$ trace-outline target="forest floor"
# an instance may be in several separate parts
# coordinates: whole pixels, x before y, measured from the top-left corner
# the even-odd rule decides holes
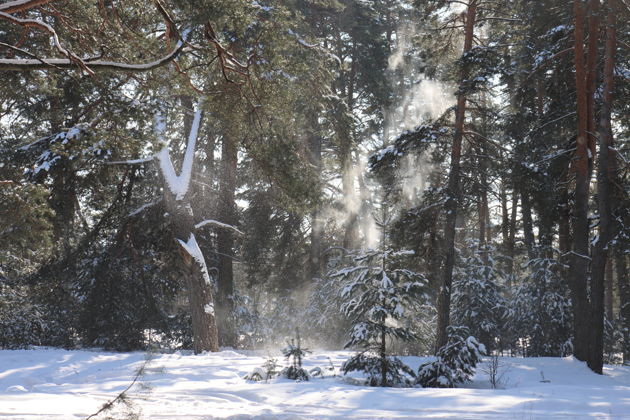
[[[127,391],[129,406],[119,403],[98,418],[181,419],[301,419],[305,418],[362,419],[444,418],[463,419],[630,419],[630,366],[605,366],[605,374],[600,376],[589,371],[584,364],[572,358],[500,358],[500,372],[504,372],[502,389],[492,389],[484,365],[480,366],[473,381],[458,389],[371,388],[354,384],[352,380],[332,375],[327,369],[333,363],[336,373],[350,352],[316,351],[304,360],[307,369],[319,366],[329,375],[303,383],[280,379],[257,383],[244,380],[243,376],[264,363],[267,352],[235,351],[226,350],[218,353],[198,355],[182,352],[154,354],[136,384]],[[119,353],[38,348],[31,350],[0,351],[0,420],[30,419],[47,420],[85,419],[129,386],[147,356],[141,352]],[[405,356],[404,361],[415,369],[425,359]],[[284,365],[284,358],[277,356],[279,364]]]

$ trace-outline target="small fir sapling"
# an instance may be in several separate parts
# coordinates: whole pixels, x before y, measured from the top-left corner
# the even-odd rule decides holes
[[[449,338],[447,344],[438,351],[436,356],[436,360],[422,364],[419,368],[417,376],[416,383],[423,387],[446,388],[452,388],[471,379],[475,372],[476,365],[480,362],[482,354],[485,353],[485,347],[477,341],[475,337],[469,335],[469,330],[465,327],[458,327],[450,326],[447,330]]]
[[[355,370],[366,373],[369,386],[405,386],[410,384],[416,374],[398,358],[393,356],[388,356],[387,340],[396,339],[409,342],[416,337],[401,321],[406,310],[418,306],[424,297],[426,280],[419,274],[403,268],[396,268],[395,261],[401,257],[412,254],[412,251],[395,251],[387,250],[370,250],[351,256],[352,266],[333,273],[331,277],[341,277],[346,284],[341,293],[343,300],[342,310],[352,321],[350,338],[344,348],[358,348],[359,352],[344,363],[341,369],[345,375]]]
[[[301,345],[299,332],[296,328],[296,336],[297,340],[292,339],[282,351],[287,361],[289,361],[290,365],[284,368],[280,374],[287,379],[309,381],[309,375],[307,371],[302,368],[302,358],[311,351],[301,348]]]
[[[277,359],[270,357],[268,357],[264,364],[260,367],[255,368],[251,373],[247,374],[244,378],[246,380],[257,381],[267,381],[275,377],[279,374],[278,368]]]

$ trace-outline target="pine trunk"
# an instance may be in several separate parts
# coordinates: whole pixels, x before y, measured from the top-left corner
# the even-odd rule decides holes
[[[189,295],[189,305],[192,319],[193,347],[194,353],[198,354],[205,351],[218,351],[218,339],[215,315],[213,310],[214,306],[212,291],[212,285],[207,283],[199,264],[184,248],[179,247],[179,270],[188,289]],[[188,202],[175,200],[172,195],[168,194],[165,199],[168,212],[172,215],[173,224],[172,229],[174,240],[188,241],[194,229],[194,224],[192,210]]]
[[[530,198],[528,193],[525,188],[522,187],[520,192],[523,227],[524,239],[529,260],[535,258],[535,242],[533,230],[533,225],[532,210]]]
[[[612,7],[607,14],[603,89],[600,116],[599,139],[599,148],[597,172],[597,199],[599,214],[599,236],[593,250],[592,278],[591,283],[591,337],[588,364],[593,371],[601,374],[603,367],[603,347],[605,299],[606,267],[609,262],[608,254],[612,237],[612,182],[615,178],[614,167],[614,156],[611,151],[613,144],[613,136],[611,120],[616,44],[616,16]],[[594,86],[593,91],[589,92],[589,97],[594,95]],[[590,33],[591,39],[596,37],[594,33]],[[599,28],[595,27],[588,32],[595,31]],[[589,59],[591,55],[589,42]]]
[[[311,228],[310,237],[309,260],[309,280],[320,277],[322,264],[321,260],[323,225],[320,216],[320,210],[318,206],[311,213]],[[319,183],[321,176],[322,166],[321,159],[322,155],[321,150],[321,138],[312,131],[309,137],[310,159],[315,169],[318,181]],[[316,121],[314,121],[311,127],[315,127]]]
[[[589,317],[590,308],[587,292],[587,280],[589,265],[589,223],[588,218],[589,188],[590,178],[588,148],[589,139],[588,132],[588,106],[584,44],[584,28],[585,12],[583,2],[579,0],[574,0],[575,26],[575,44],[574,42],[578,125],[577,130],[575,157],[573,163],[573,170],[575,174],[575,186],[573,220],[573,240],[572,253],[570,261],[569,278],[572,296],[574,319],[574,354],[579,360],[588,361],[589,357],[590,322]]]
[[[236,339],[234,313],[234,282],[233,267],[234,241],[233,232],[228,229],[219,229],[217,233],[218,273],[217,321],[219,329],[219,338],[221,346],[236,347]],[[236,205],[235,200],[237,169],[237,150],[236,143],[228,136],[224,136],[222,142],[221,171],[219,198],[218,218],[220,222],[232,225],[236,225]]]
[[[437,333],[435,353],[448,342],[447,329],[450,322],[450,309],[452,278],[455,259],[455,240],[457,213],[460,202],[460,165],[466,106],[466,91],[460,90],[457,97],[453,143],[452,142],[451,157],[448,184],[446,192],[448,196],[445,206],[446,216],[444,234],[444,243],[445,259],[438,298],[437,317]],[[465,33],[463,55],[465,56],[472,48],[477,5],[477,0],[471,0],[468,4],[466,15]],[[461,70],[460,81],[460,88],[469,77],[469,66],[464,63]]]
[[[380,354],[381,366],[381,386],[388,386],[387,381],[387,370],[386,347],[386,337],[385,326],[381,326],[380,343]]]

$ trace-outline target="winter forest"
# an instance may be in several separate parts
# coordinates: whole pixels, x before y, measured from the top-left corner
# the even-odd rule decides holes
[[[532,369],[534,388],[599,383],[611,416],[630,413],[630,186],[630,2],[626,0],[1,0],[0,11],[0,418],[23,419],[30,391],[67,399],[47,406],[46,418],[102,417],[126,400],[136,382],[149,381],[158,396],[162,382],[148,366],[173,362],[175,355],[221,380],[211,366],[235,367],[235,380],[216,386],[251,401],[191,418],[293,414],[298,417],[417,418],[424,414],[392,411],[377,402],[344,402],[358,412],[314,411],[291,397],[272,405],[274,389],[299,390],[302,383],[327,400],[340,400],[329,388],[340,387],[349,393],[372,389],[399,402],[431,400],[425,389],[446,388],[440,396],[457,408],[460,388],[505,389],[511,388],[500,380]],[[34,364],[77,358],[86,362],[95,356],[125,360],[126,376],[83,408],[49,378],[35,384]],[[495,407],[471,418],[548,418],[563,405],[537,402],[513,417]],[[591,418],[593,411],[577,405],[564,414]],[[108,380],[86,373],[82,383]],[[151,418],[159,418],[157,406],[146,406]],[[63,371],[46,368],[51,379]],[[79,407],[76,412],[63,411],[63,405]]]

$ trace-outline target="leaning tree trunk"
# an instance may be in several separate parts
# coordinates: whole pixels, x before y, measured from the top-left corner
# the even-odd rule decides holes
[[[178,267],[184,282],[187,286],[189,294],[189,303],[192,321],[193,345],[194,354],[198,354],[207,351],[218,351],[218,340],[212,292],[212,288],[205,264],[199,261],[194,255],[199,249],[196,239],[193,233],[194,227],[192,208],[188,202],[174,200],[172,196],[166,199],[167,208],[172,217],[172,229],[173,237],[180,243]]]
[[[460,81],[460,90],[458,94],[455,118],[454,134],[451,152],[451,159],[447,189],[447,200],[445,204],[446,216],[444,234],[444,244],[445,258],[438,298],[437,334],[435,351],[446,345],[448,340],[447,331],[450,321],[450,306],[453,271],[455,260],[455,240],[457,213],[461,198],[460,185],[460,164],[466,105],[466,92],[462,89],[469,76],[469,67],[465,62],[461,68]],[[477,6],[477,0],[470,0],[467,6],[463,57],[472,49]]]
[[[220,343],[223,346],[236,347],[236,342],[234,311],[234,277],[233,273],[234,235],[232,231],[227,229],[221,229],[217,232],[218,274],[217,319]],[[236,143],[228,136],[223,136],[222,149],[219,201],[219,213],[218,218],[220,222],[230,225],[236,224],[236,207],[235,198],[237,174],[237,150]]]
[[[201,120],[201,108],[195,114],[190,131],[180,174],[176,174],[169,152],[166,147],[156,154],[156,158],[164,184],[165,203],[172,220],[172,232],[174,240],[179,244],[179,254],[178,265],[183,279],[189,290],[189,303],[192,320],[193,346],[195,354],[205,351],[218,351],[218,340],[211,280],[209,276],[204,257],[194,235],[194,223],[192,207],[189,202],[190,188],[196,141]],[[165,122],[163,116],[158,113],[156,117],[156,132],[160,141],[164,143]]]

